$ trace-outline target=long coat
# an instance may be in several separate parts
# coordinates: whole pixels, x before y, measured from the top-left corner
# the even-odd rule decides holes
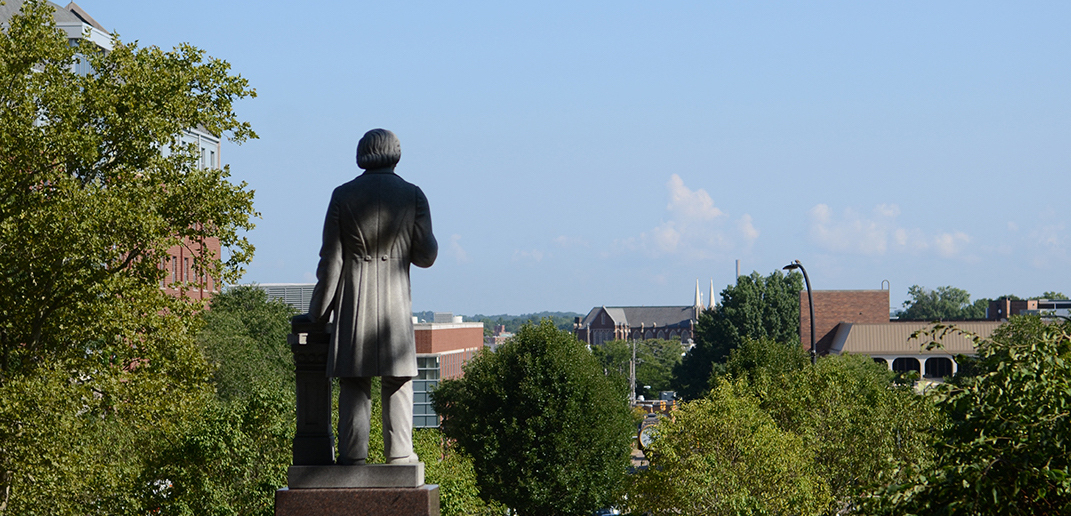
[[[433,235],[429,207],[426,197],[418,187],[403,180],[389,168],[368,171],[333,191],[325,222],[316,283],[310,305],[310,316],[317,320],[326,320],[333,309],[335,316],[326,374],[331,377],[397,376],[414,378],[417,374],[415,342],[411,308],[409,264],[431,267],[437,255],[437,243]]]

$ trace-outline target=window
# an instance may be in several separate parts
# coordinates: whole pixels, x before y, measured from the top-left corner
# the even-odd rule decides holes
[[[920,364],[917,358],[910,357],[903,357],[893,360],[892,370],[899,373],[905,373],[911,371],[920,372]]]
[[[219,168],[216,162],[216,154],[214,150],[210,151],[209,167],[214,168]]]
[[[183,281],[190,281],[190,273],[189,258],[187,257],[185,258],[184,259],[184,266]]]
[[[178,271],[177,267],[178,263],[177,257],[170,257],[172,265],[172,270],[171,279],[172,285],[178,281]]]
[[[440,356],[417,356],[418,376],[412,381],[414,398],[413,409],[413,428],[435,428],[439,426],[438,415],[434,412],[429,394],[437,386],[440,373]]]
[[[925,365],[925,378],[943,378],[952,376],[953,372],[953,365],[951,359],[944,357],[931,357],[926,360]]]

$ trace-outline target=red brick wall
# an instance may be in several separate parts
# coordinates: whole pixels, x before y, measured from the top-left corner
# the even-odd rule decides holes
[[[834,338],[837,325],[842,322],[855,323],[889,323],[889,290],[819,290],[811,292],[814,298],[815,312],[816,347],[821,354],[827,353]],[[800,290],[800,336],[804,349],[810,350],[810,317],[807,290]]]
[[[448,351],[483,347],[483,327],[473,327],[471,328],[450,328],[416,329],[415,332],[417,353],[442,353]]]
[[[165,276],[161,286],[165,293],[177,297],[183,294],[179,289],[173,287],[172,284],[190,281],[196,283],[195,287],[184,292],[185,297],[198,300],[209,298],[220,289],[216,280],[210,276],[200,277],[196,274],[194,263],[194,256],[203,252],[215,258],[219,258],[221,253],[221,246],[218,238],[207,238],[203,250],[200,244],[188,239],[185,245],[174,246],[167,251],[169,260],[161,265],[165,270]],[[187,273],[187,262],[189,269]]]

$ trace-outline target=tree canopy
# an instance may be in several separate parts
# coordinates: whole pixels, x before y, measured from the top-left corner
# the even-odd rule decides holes
[[[958,514],[1011,515],[1068,514],[1071,508],[1071,321],[1046,323],[1036,316],[1017,316],[996,330],[989,339],[975,339],[978,355],[971,365],[972,375],[960,375],[951,382],[936,387],[933,394],[938,407],[951,421],[935,438],[932,443],[937,459],[931,464],[912,469],[910,477],[893,483],[870,500],[869,513],[902,515],[917,514],[953,515]],[[930,329],[929,336],[957,330],[945,324]]]
[[[747,389],[746,383],[736,384],[727,382],[721,384],[705,397],[685,404],[670,418],[662,419],[658,426],[658,435],[646,452],[651,465],[633,480],[627,503],[634,514],[703,516],[710,515],[764,514],[785,514],[816,515],[824,513],[832,501],[828,485],[816,472],[813,455],[801,435],[782,429],[760,405],[760,401]]]
[[[670,390],[674,367],[681,362],[681,358],[684,348],[679,340],[649,339],[633,341],[612,340],[593,347],[592,351],[606,374],[616,375],[627,382],[630,376],[629,365],[632,358],[632,345],[636,346],[636,395],[655,400],[661,391]]]
[[[727,286],[721,293],[722,303],[714,309],[704,311],[697,322],[694,339],[695,346],[675,369],[675,383],[679,395],[688,398],[700,397],[706,389],[715,363],[724,363],[732,350],[737,348],[748,339],[767,339],[790,345],[799,344],[799,293],[803,286],[802,274],[791,272],[786,275],[776,271],[765,277],[754,271],[750,276],[739,276],[737,284]]]
[[[977,319],[985,319],[989,301],[988,299],[979,299],[972,303],[968,291],[950,286],[943,286],[933,290],[926,289],[917,285],[913,285],[907,290],[911,299],[903,303],[904,309],[899,315],[899,319],[929,321]]]
[[[194,271],[230,281],[236,278],[253,248],[240,233],[252,227],[252,191],[228,181],[229,169],[199,169],[192,149],[179,143],[183,129],[200,127],[239,143],[256,135],[233,111],[234,101],[255,95],[244,79],[230,73],[228,65],[187,44],[169,51],[114,40],[108,53],[83,40],[74,47],[55,25],[51,3],[28,0],[0,34],[0,177],[0,329],[0,510],[15,514],[89,514],[139,511],[145,502],[145,484],[138,480],[153,449],[181,431],[212,397],[209,366],[195,341],[200,305],[162,293],[162,261],[172,245],[193,245],[213,237],[229,250],[228,260],[202,255],[193,264]],[[93,71],[85,76],[73,72],[76,60],[84,60]]]
[[[652,466],[636,476],[628,497],[630,508],[637,512],[650,511],[654,514],[830,514],[857,504],[879,486],[906,478],[904,471],[927,463],[933,457],[930,448],[932,431],[943,421],[928,399],[908,387],[894,384],[892,373],[865,356],[822,356],[813,367],[803,349],[765,339],[747,341],[731,352],[724,373],[712,378],[712,389],[700,399],[683,403],[671,418],[661,420],[654,443],[645,451]]]
[[[443,431],[472,459],[481,497],[507,505],[521,515],[568,515],[588,513],[618,502],[629,458],[629,444],[633,429],[624,383],[602,374],[602,369],[585,346],[568,333],[555,328],[549,320],[536,325],[524,325],[510,341],[495,352],[482,352],[466,365],[464,378],[443,381],[433,393],[435,411],[443,417]]]

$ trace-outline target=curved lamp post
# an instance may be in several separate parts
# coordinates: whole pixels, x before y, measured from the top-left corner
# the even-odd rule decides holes
[[[817,360],[817,352],[815,340],[815,322],[813,300],[809,278],[805,269],[798,259],[793,262],[785,266],[782,270],[790,270],[799,269],[803,274],[805,280],[808,296],[810,320],[810,350],[812,365],[815,365]]]

